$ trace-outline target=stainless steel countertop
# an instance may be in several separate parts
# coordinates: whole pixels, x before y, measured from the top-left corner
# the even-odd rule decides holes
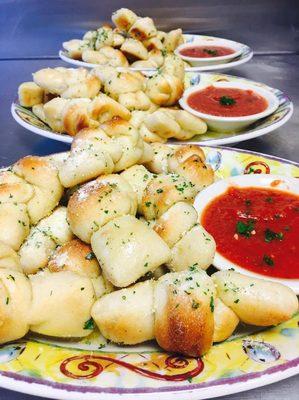
[[[31,73],[43,67],[52,67],[66,64],[57,59],[57,53],[62,41],[81,36],[84,31],[98,26],[101,22],[108,21],[111,12],[121,6],[127,6],[143,14],[153,16],[163,30],[177,26],[181,26],[188,31],[221,36],[244,42],[252,46],[257,53],[250,62],[226,73],[236,75],[262,82],[285,91],[294,102],[295,110],[292,119],[283,127],[265,136],[235,145],[235,147],[271,154],[299,162],[299,57],[298,53],[299,11],[298,0],[219,0],[161,0],[151,0],[149,4],[135,0],[87,0],[83,2],[79,0],[1,0],[0,5],[0,79],[1,83],[0,120],[1,124],[0,137],[0,165],[8,165],[25,155],[32,154],[44,155],[68,149],[68,145],[46,139],[27,131],[16,123],[10,115],[10,104],[17,94],[17,88],[20,83],[31,78]],[[221,400],[281,400],[284,396],[291,400],[299,400],[299,380],[298,376],[274,384],[246,392],[219,398]],[[0,400],[32,400],[41,398],[0,389]]]

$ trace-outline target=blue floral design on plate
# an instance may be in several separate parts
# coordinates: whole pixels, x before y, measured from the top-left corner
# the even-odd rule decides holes
[[[249,358],[256,362],[261,363],[266,363],[273,362],[279,359],[281,356],[280,352],[272,345],[268,343],[250,340],[243,340],[243,346],[242,344],[243,351],[247,354]]]

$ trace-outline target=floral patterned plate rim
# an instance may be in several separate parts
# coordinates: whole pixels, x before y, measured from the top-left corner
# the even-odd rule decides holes
[[[211,84],[218,81],[229,81],[233,82],[237,81],[249,83],[258,87],[264,87],[273,92],[277,97],[279,101],[279,106],[275,112],[269,116],[258,121],[252,125],[239,132],[222,133],[209,131],[202,135],[197,135],[187,141],[181,141],[169,140],[170,143],[179,144],[189,143],[203,145],[224,145],[241,142],[261,136],[271,132],[285,124],[289,120],[293,113],[293,104],[287,95],[278,89],[272,88],[264,84],[243,78],[224,74],[204,73],[186,73],[185,82],[186,87],[196,85],[200,82]],[[34,115],[31,110],[20,106],[17,100],[11,104],[11,113],[16,122],[28,130],[36,134],[52,139],[67,143],[71,143],[73,138],[66,134],[60,134],[54,131],[46,124]]]
[[[248,45],[237,43],[242,46],[242,53],[238,56],[232,59],[226,63],[222,63],[211,65],[192,67],[186,67],[185,71],[188,72],[214,71],[220,71],[232,68],[238,66],[247,62],[253,57],[253,51]],[[92,68],[98,67],[100,65],[96,64],[89,63],[82,61],[73,59],[68,56],[64,50],[59,50],[59,57],[65,62],[79,67]],[[221,39],[220,38],[211,36],[192,34],[184,34],[185,43],[190,43],[195,42],[200,39],[207,39],[212,41]],[[155,71],[155,69],[147,68],[131,68],[129,69],[140,71]],[[236,43],[238,42],[230,41]]]
[[[299,312],[291,320],[271,328],[255,328],[247,326],[240,326],[234,336],[222,343],[217,344],[201,359],[189,358],[166,353],[152,343],[129,347],[119,347],[106,343],[99,333],[95,332],[80,341],[60,341],[35,335],[31,335],[19,341],[0,346],[0,386],[29,394],[59,399],[71,400],[117,400],[146,399],[151,400],[158,396],[162,400],[198,400],[236,393],[276,382],[299,373]],[[203,146],[207,159],[215,171],[218,179],[243,174],[277,174],[299,178],[299,164],[276,157],[238,149]]]

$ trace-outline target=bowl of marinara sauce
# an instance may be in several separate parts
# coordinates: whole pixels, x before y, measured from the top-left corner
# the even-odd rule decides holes
[[[200,223],[214,238],[216,242],[216,253],[213,265],[219,269],[228,269],[233,268],[239,272],[258,277],[279,281],[289,286],[299,295],[299,180],[295,178],[272,175],[253,175],[249,174],[228,178],[215,183],[204,190],[196,197],[194,205],[199,214]]]
[[[175,52],[181,58],[192,66],[200,66],[220,64],[228,62],[233,59],[239,56],[242,52],[244,47],[242,44],[232,41],[224,39],[212,38],[202,38],[190,43],[185,43],[178,46]]]
[[[205,120],[210,130],[224,132],[237,132],[245,128],[260,119],[268,116],[274,112],[279,106],[279,100],[275,94],[266,88],[257,85],[240,82],[233,82],[221,81],[210,84],[200,84],[189,88],[184,92],[183,96],[179,101],[182,108],[195,115]]]

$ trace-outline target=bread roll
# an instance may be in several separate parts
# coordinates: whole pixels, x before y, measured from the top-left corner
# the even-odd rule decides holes
[[[202,151],[198,146],[191,145],[187,146],[184,146],[175,150],[172,157],[169,157],[169,167],[170,171],[177,173],[183,176],[194,184],[197,190],[200,191],[214,182],[214,172],[211,166],[205,163],[205,157],[201,155]]]
[[[88,323],[91,317],[91,309],[95,299],[93,287],[90,279],[86,277],[70,271],[63,271],[55,273],[51,273],[46,270],[30,276],[29,277],[32,288],[32,304],[30,312],[30,330],[44,335],[68,338],[69,337],[83,337],[88,335],[92,332]]]
[[[175,76],[162,72],[155,75],[147,81],[146,91],[145,92],[154,103],[161,106],[171,106],[177,103],[183,93],[184,87],[183,81]]]
[[[128,61],[122,52],[110,46],[104,46],[98,50],[93,50],[87,49],[83,51],[82,56],[82,60],[89,63],[112,66],[113,67],[128,67],[129,65]]]
[[[68,215],[68,219],[72,231],[84,242],[90,243],[92,234],[98,230],[102,226],[106,224],[110,221],[120,216],[130,214],[135,215],[137,208],[137,198],[133,199],[131,194],[122,191],[119,185],[102,182],[101,180],[96,180],[88,183],[79,188],[70,198],[67,209]],[[118,176],[118,180],[124,179]]]
[[[77,39],[72,39],[72,40],[64,42],[63,43],[63,47],[66,51],[69,57],[76,60],[80,60],[82,56],[82,53],[84,50],[88,45],[88,40],[84,39],[83,40]]]
[[[95,50],[99,50],[105,46],[112,46],[113,44],[113,32],[111,27],[109,26],[103,26],[98,29],[97,30],[96,35],[93,42]]]
[[[117,48],[121,47],[121,46],[125,40],[125,37],[121,34],[119,32],[116,28],[113,32],[113,45],[111,45],[115,48]]]
[[[137,40],[143,41],[151,38],[155,36],[157,32],[156,28],[152,19],[148,17],[143,17],[145,18],[137,18],[137,19],[131,27],[129,31],[130,35]]]
[[[35,226],[31,228],[29,235],[24,242],[19,251],[21,265],[25,274],[35,273],[40,269],[45,268],[52,253],[55,249],[57,245],[62,245],[72,239],[72,233],[69,228],[66,218],[66,207],[58,207],[50,216],[43,219]]]
[[[112,98],[103,93],[99,93],[97,97],[90,103],[88,111],[91,118],[96,121],[100,123],[104,123],[116,117],[118,117],[124,120],[130,120],[130,114],[129,110],[119,103]]]
[[[28,156],[19,160],[12,168],[13,173],[23,179],[34,188],[34,194],[31,199],[27,203],[27,209],[31,223],[35,224],[42,218],[50,214],[51,211],[56,207],[60,200],[63,193],[63,188],[59,180],[57,169],[48,161],[41,157],[33,156]]]
[[[114,119],[101,125],[102,129],[111,137],[116,139],[121,146],[123,150],[122,157],[115,163],[114,168],[114,172],[118,172],[123,170],[139,162],[143,159],[144,155],[144,143],[137,130],[128,122],[119,118],[114,118]]]
[[[232,271],[219,271],[212,276],[217,289],[218,295],[225,305],[231,308],[242,322],[258,326],[266,326],[275,325],[290,319],[298,310],[298,300],[294,292],[289,288],[279,283],[268,281],[261,279],[255,278]]]
[[[170,53],[174,52],[174,51],[180,44],[184,43],[184,41],[182,31],[181,29],[176,29],[167,33],[165,37],[164,44],[166,51]]]
[[[215,299],[214,320],[214,331],[213,342],[220,342],[225,340],[231,336],[239,323],[239,319],[235,313],[228,307],[218,298]]]
[[[70,99],[71,98],[94,98],[99,92],[101,88],[101,82],[98,77],[92,74],[87,70],[83,68],[64,68],[60,67],[58,68],[48,68],[42,69],[34,73],[33,76],[34,81],[39,87],[52,94],[59,95],[64,98]]]
[[[155,175],[146,187],[143,195],[141,209],[145,218],[149,220],[158,218],[170,208],[174,204],[180,201],[192,202],[197,192],[194,187],[194,185],[180,176],[175,174],[169,174],[165,175],[159,174],[161,175]]]
[[[95,303],[92,308],[92,316],[103,336],[108,339],[119,344],[134,345],[154,338],[154,314],[153,299],[154,283],[150,279],[149,281],[139,283],[131,287],[114,292],[104,296]]]
[[[48,264],[48,268],[50,272],[71,271],[83,276],[88,277],[92,282],[95,292],[97,298],[103,297],[101,296],[112,291],[113,287],[110,282],[106,280],[102,273],[101,269],[95,256],[90,246],[77,239],[74,239],[56,249],[51,258]]]
[[[198,219],[198,215],[196,211],[192,205],[185,202],[178,202],[168,209],[156,222],[153,228],[159,235],[168,245],[171,248],[195,225]]]
[[[153,272],[158,267],[168,261],[170,256],[170,250],[163,240],[150,228],[130,214],[114,219],[109,222],[92,235],[91,242],[92,249],[100,263],[105,274],[109,281],[114,285],[118,287],[125,287],[135,282],[142,276],[149,272]]]
[[[29,331],[29,317],[31,302],[31,290],[29,281],[24,274],[14,270],[4,269],[0,269],[0,343],[4,343],[22,338]]]
[[[107,94],[114,99],[118,100],[120,95],[122,94],[139,92],[143,90],[145,82],[145,77],[141,74],[137,72],[132,71],[120,72],[114,70],[109,73],[108,78],[104,80],[104,89]]]
[[[124,53],[127,58],[136,60],[147,60],[148,58],[148,52],[145,46],[139,41],[135,39],[131,38],[127,38],[123,43],[120,48],[120,50]]]
[[[127,32],[135,22],[138,18],[136,14],[132,11],[126,8],[121,8],[113,13],[112,16],[112,20],[118,29],[122,31]]]
[[[29,233],[29,229],[30,223],[27,212],[27,206],[21,203],[8,203],[10,202],[0,204],[0,241],[1,241],[8,246],[17,251],[20,247],[26,238]]]
[[[5,244],[6,243],[0,241],[0,269],[4,269],[13,270],[20,272],[22,272],[19,255],[9,246]]]
[[[196,265],[197,268],[206,269],[212,264],[215,255],[216,245],[213,238],[203,227],[198,224],[196,224],[193,228],[186,233],[171,249],[171,261],[166,265],[173,271],[182,271],[187,269],[191,266]]]
[[[120,104],[121,104],[129,110],[131,111],[136,110],[142,110],[146,111],[151,109],[155,109],[155,105],[151,102],[147,95],[141,90],[135,92],[127,93],[120,94],[118,100]]]
[[[102,143],[99,143],[94,145],[90,143],[83,143],[84,147],[79,147],[73,150],[62,166],[59,174],[61,181],[65,187],[71,187],[94,178],[103,173],[106,174],[112,173],[114,169],[113,159],[108,152],[101,150],[103,148]]]
[[[155,336],[158,343],[164,350],[182,354],[193,357],[201,356],[209,350],[213,342],[214,324],[214,319],[213,315],[216,292],[212,279],[202,271],[195,270],[178,273],[170,273],[163,276],[157,282],[154,293],[155,321]]]
[[[152,173],[167,173],[172,172],[181,175],[194,184],[197,191],[201,190],[205,187],[214,182],[214,172],[210,165],[205,163],[205,156],[203,151],[200,147],[195,145],[172,146],[156,143],[154,143],[150,146],[153,148],[154,154],[152,160],[145,165]]]
[[[164,48],[164,46],[160,39],[156,36],[151,38],[150,38],[144,41],[143,42],[144,46],[149,50],[147,51],[156,50],[163,50]]]
[[[144,166],[140,165],[135,165],[125,170],[121,173],[121,176],[129,183],[136,194],[137,195],[138,203],[138,209],[139,213],[142,213],[142,207],[141,209],[143,195],[146,187],[150,181],[153,177],[153,173],[152,175]]]
[[[42,88],[41,88],[33,82],[24,82],[19,86],[18,91],[18,96],[20,105],[24,107],[32,107],[37,104],[43,103],[44,92]]]

